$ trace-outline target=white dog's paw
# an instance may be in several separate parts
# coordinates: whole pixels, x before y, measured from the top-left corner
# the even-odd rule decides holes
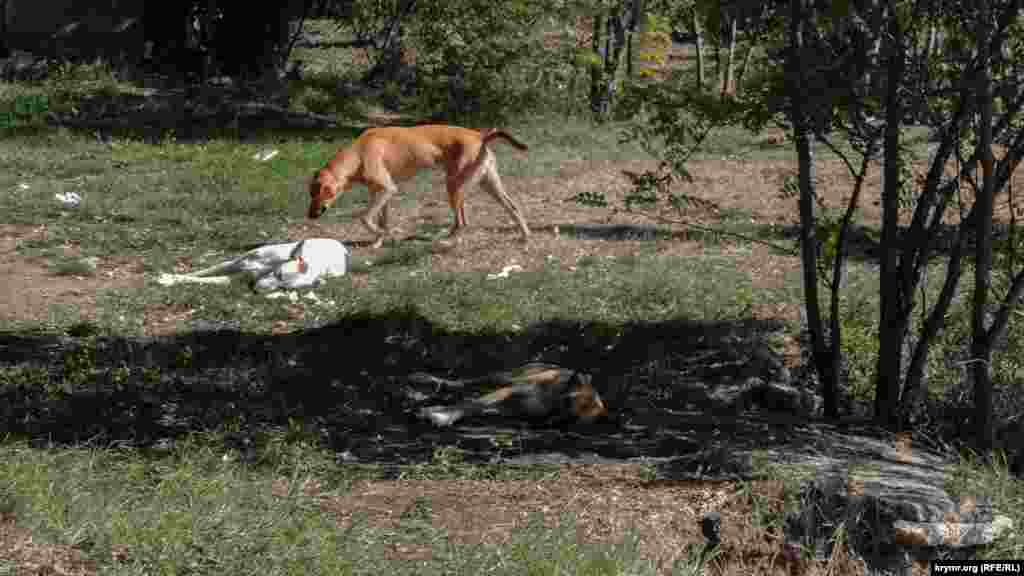
[[[456,409],[443,406],[431,406],[420,409],[419,417],[430,420],[435,426],[442,427],[446,427],[451,425],[462,417],[463,414],[461,410]]]

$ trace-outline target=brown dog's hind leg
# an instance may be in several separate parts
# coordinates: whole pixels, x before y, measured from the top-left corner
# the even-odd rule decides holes
[[[504,188],[498,174],[495,161],[492,154],[488,158],[482,170],[481,187],[485,189],[491,196],[501,204],[516,222],[520,229],[521,233],[520,241],[525,242],[529,239],[530,232],[522,212]]]
[[[461,162],[462,165],[454,164],[448,166],[448,177],[446,181],[450,207],[453,214],[454,223],[448,235],[449,238],[453,238],[467,225],[464,208],[466,191],[477,185],[481,178],[484,156],[491,153],[486,147],[481,147],[476,158],[468,162]]]

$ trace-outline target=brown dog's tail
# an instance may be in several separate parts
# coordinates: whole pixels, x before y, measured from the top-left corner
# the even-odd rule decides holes
[[[492,140],[497,138],[501,138],[508,142],[512,146],[520,151],[524,151],[528,150],[528,146],[519,141],[510,134],[502,130],[494,128],[487,128],[481,130],[482,141],[485,146]]]

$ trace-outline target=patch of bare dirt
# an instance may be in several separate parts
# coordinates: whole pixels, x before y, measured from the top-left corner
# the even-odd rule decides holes
[[[360,482],[341,496],[319,494],[318,487],[306,484],[301,487],[306,496],[318,499],[322,508],[336,515],[341,525],[349,526],[357,515],[376,528],[394,529],[409,515],[429,520],[434,527],[446,531],[456,543],[467,545],[507,543],[513,532],[528,525],[531,515],[539,514],[545,526],[556,527],[564,513],[576,517],[577,538],[590,543],[613,543],[621,540],[633,529],[638,537],[641,557],[654,561],[659,573],[671,574],[674,561],[686,561],[689,550],[704,541],[699,524],[704,514],[717,510],[722,516],[722,553],[718,561],[721,574],[863,574],[863,564],[842,554],[830,561],[792,561],[783,554],[782,537],[756,522],[755,498],[776,512],[782,509],[782,484],[776,481],[754,482],[748,495],[733,482],[668,480],[645,480],[640,465],[565,465],[558,474],[539,480],[501,481],[477,480],[405,480]],[[393,558],[410,560],[430,558],[429,546],[406,546],[390,549]],[[287,481],[281,480],[273,490],[278,495],[287,494]]]
[[[3,513],[0,517],[0,569],[7,573],[5,569],[14,568],[12,574],[25,575],[84,576],[96,573],[96,568],[92,563],[84,559],[79,551],[67,546],[48,544],[35,541],[29,531],[17,525],[14,515]]]
[[[0,323],[29,320],[44,321],[50,316],[52,306],[63,305],[76,310],[82,321],[93,321],[96,317],[96,296],[98,291],[108,288],[131,287],[141,286],[143,282],[141,261],[127,258],[100,259],[95,274],[88,276],[58,275],[43,261],[22,256],[17,251],[20,242],[31,239],[46,239],[47,225],[35,226],[0,225]],[[77,246],[69,244],[63,247],[66,256],[78,256]]]

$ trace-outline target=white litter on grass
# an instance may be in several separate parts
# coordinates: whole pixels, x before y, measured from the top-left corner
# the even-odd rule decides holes
[[[297,301],[298,297],[295,292],[289,292],[275,291],[266,294],[265,298],[271,299],[288,298],[292,302]]]
[[[187,274],[175,274],[163,273],[158,276],[157,281],[161,286],[171,286],[176,284],[185,283],[210,284],[218,284],[225,285],[230,283],[231,279],[229,276],[207,277],[192,276]]]
[[[518,272],[524,270],[520,265],[512,264],[514,265],[505,266],[500,273],[492,274],[488,274],[487,277],[488,280],[492,280],[500,278],[505,278],[509,276],[510,272]]]
[[[279,154],[278,150],[269,150],[256,153],[253,157],[254,160],[262,162],[265,162],[270,160]]]
[[[67,208],[75,208],[82,202],[82,198],[78,193],[72,192],[62,193],[55,194],[55,199]]]
[[[253,280],[255,289],[261,291],[273,291],[279,289],[293,289],[314,286],[325,278],[345,275],[347,269],[348,251],[341,242],[333,239],[313,238],[300,241],[267,245],[250,251],[235,259],[189,274],[161,274],[156,281],[165,286],[184,283],[228,284],[232,276],[247,276]]]
[[[22,191],[26,191],[30,189],[30,185],[26,183],[22,182],[17,185],[18,190]]]

